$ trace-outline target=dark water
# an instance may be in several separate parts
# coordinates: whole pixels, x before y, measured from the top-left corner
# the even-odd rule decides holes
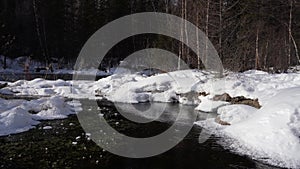
[[[12,169],[17,168],[90,168],[117,169],[191,169],[195,168],[199,169],[248,168],[275,169],[275,167],[268,166],[252,160],[247,157],[234,154],[223,148],[217,143],[220,138],[212,136],[204,143],[200,144],[197,140],[202,129],[200,127],[194,126],[187,136],[176,146],[170,150],[160,155],[153,157],[141,159],[134,159],[126,158],[115,155],[103,150],[92,141],[87,136],[78,122],[77,116],[73,115],[67,119],[50,121],[44,121],[34,129],[24,133],[4,137],[0,137],[0,168]],[[145,124],[140,124],[132,122],[128,120],[119,114],[115,106],[108,102],[97,102],[105,118],[110,125],[120,132],[130,136],[140,137],[153,136],[166,130],[172,123],[173,117],[179,105],[168,105],[166,112],[158,121]],[[97,107],[92,107],[85,103],[83,114],[88,116],[89,114],[98,113]],[[121,111],[135,112],[127,107],[125,103],[117,106],[125,108]],[[135,109],[146,109],[150,106],[145,104],[143,105],[135,105]],[[54,129],[46,130],[41,129],[45,126],[52,126]],[[185,107],[184,111],[189,111],[193,109],[192,107]],[[162,106],[157,103],[157,107]]]

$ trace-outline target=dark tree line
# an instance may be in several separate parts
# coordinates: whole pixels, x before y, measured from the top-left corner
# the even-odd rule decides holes
[[[237,71],[241,71],[253,68],[257,69],[268,70],[273,67],[275,71],[285,72],[289,66],[299,64],[300,24],[300,5],[299,0],[158,0],[44,0],[0,0],[0,54],[10,57],[29,56],[49,63],[53,57],[62,58],[66,62],[74,62],[82,46],[91,35],[102,26],[117,18],[133,13],[150,11],[170,13],[186,19],[198,26],[209,38],[216,48],[226,68]],[[114,66],[129,54],[137,50],[149,47],[160,47],[175,52],[193,68],[201,68],[202,64],[196,53],[191,52],[185,45],[173,39],[167,37],[147,34],[131,37],[121,42],[110,51],[104,61],[103,67],[108,66]],[[182,30],[182,38],[186,38],[185,24],[178,25]]]

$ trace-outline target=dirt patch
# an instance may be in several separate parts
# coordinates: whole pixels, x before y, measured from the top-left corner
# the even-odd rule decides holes
[[[231,125],[231,124],[225,121],[222,121],[219,116],[217,118],[216,116],[215,122],[219,124],[224,126],[228,126]]]

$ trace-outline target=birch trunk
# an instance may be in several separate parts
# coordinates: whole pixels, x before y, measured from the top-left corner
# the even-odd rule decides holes
[[[259,28],[257,28],[256,37],[256,45],[255,49],[256,53],[255,66],[256,69],[259,69]]]
[[[207,38],[206,36],[205,49],[205,54],[203,62],[204,62],[204,65],[206,65],[208,54],[208,45],[209,29],[209,14],[210,4],[210,0],[207,0],[207,4],[206,19],[206,34]]]

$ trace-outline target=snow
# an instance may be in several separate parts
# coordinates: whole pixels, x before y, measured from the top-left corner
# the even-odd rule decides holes
[[[39,123],[37,121],[33,120],[32,115],[27,112],[27,111],[20,107],[15,107],[10,110],[2,112],[0,115],[0,136],[7,135],[13,133],[18,133],[26,131],[34,127],[33,126],[33,125],[37,125]]]
[[[219,115],[220,119],[221,120],[227,122],[232,125],[240,122],[244,120],[249,118],[255,114],[253,113],[257,111],[257,109],[250,106],[244,105],[230,105],[222,107],[217,110],[217,114]]]
[[[60,96],[54,96],[49,99],[47,98],[43,98],[36,101],[33,102],[35,103],[29,103],[30,106],[34,105],[36,106],[35,111],[39,112],[35,115],[35,119],[41,120],[45,120],[45,119],[49,120],[58,119],[62,119],[67,118],[68,115],[73,114],[75,110],[73,109],[72,111],[72,107],[71,105],[64,102],[64,98],[63,98]]]
[[[289,124],[288,124],[294,133],[295,135],[300,136],[300,116],[299,112],[300,110],[298,109],[296,109],[294,114],[291,116],[291,120]]]
[[[95,81],[70,81],[58,80],[54,81],[41,79],[35,79],[31,81],[20,80],[13,83],[9,83],[9,87],[0,90],[0,93],[5,94],[15,93],[17,95],[35,95],[44,96],[57,95],[72,98],[79,98],[98,99],[102,97],[115,102],[130,103],[150,102],[148,101],[161,102],[169,102],[178,101],[183,104],[194,104],[198,105],[200,102],[194,99],[192,101],[180,96],[180,94],[187,93],[192,91],[209,93],[211,97],[218,94],[228,93],[231,97],[242,96],[249,98],[258,98],[261,105],[265,105],[265,101],[277,94],[280,89],[296,87],[300,85],[300,77],[299,73],[280,74],[270,74],[260,71],[249,71],[242,73],[235,73],[229,72],[224,78],[214,78],[214,74],[206,71],[192,70],[183,70],[174,72],[166,73],[148,77],[140,73],[136,73],[128,74],[123,72]]]
[[[300,87],[297,88],[292,88],[279,91],[278,94],[266,101],[264,106],[259,110],[239,105],[224,107],[218,111],[222,120],[227,120],[233,125],[224,127],[212,127],[215,122],[211,120],[204,121],[196,123],[202,126],[213,131],[214,133],[225,137],[224,146],[235,152],[248,155],[254,159],[262,161],[272,165],[289,168],[300,168],[300,136],[299,129],[300,119],[299,115],[300,105]]]
[[[213,112],[220,109],[217,109],[221,107],[229,104],[228,102],[220,101],[212,101],[210,98],[206,97],[200,97],[201,103],[194,109],[196,110],[204,112]]]
[[[52,128],[52,126],[46,126],[42,128],[44,129],[42,130],[51,130]]]
[[[39,124],[39,120],[44,120],[61,119],[66,117],[71,114],[75,114],[76,110],[80,110],[80,104],[76,102],[66,102],[64,98],[60,96],[53,96],[49,98],[43,98],[36,100],[29,101],[21,100],[8,100],[0,99],[0,136],[18,133],[30,130],[30,129],[34,128],[35,125]],[[33,113],[30,112],[37,112]]]
[[[278,166],[290,168],[300,168],[300,84],[300,76],[299,72],[283,74],[269,74],[265,72],[251,70],[246,72],[240,73],[227,72],[225,77],[220,78],[216,78],[213,72],[194,70],[184,70],[148,76],[142,73],[129,73],[130,71],[122,70],[111,76],[95,81],[69,81],[59,80],[53,81],[41,79],[35,79],[31,81],[20,80],[13,83],[8,83],[9,86],[0,90],[1,94],[31,95],[42,96],[43,98],[31,101],[17,100],[0,100],[0,135],[4,135],[26,131],[32,128],[39,123],[39,120],[65,118],[70,114],[74,114],[74,109],[80,110],[80,103],[76,101],[72,103],[66,103],[64,97],[75,99],[95,99],[104,98],[114,102],[129,103],[160,102],[179,102],[182,104],[189,104],[198,106],[195,110],[205,112],[217,112],[218,118],[232,125],[229,126],[222,126],[216,123],[214,118],[203,120],[195,123],[224,138],[223,146],[237,153],[249,156],[254,159]],[[231,97],[243,96],[247,98],[257,99],[262,106],[261,110],[244,105],[229,105],[229,103],[220,101],[212,101],[213,95],[228,93]],[[98,73],[95,71],[86,69],[86,73]],[[205,93],[209,95],[203,96],[198,93]],[[31,115],[30,111],[37,112]]]
[[[117,74],[100,80],[96,83],[101,85],[98,86],[98,91],[103,95],[109,100],[116,102],[131,103],[136,103],[152,101],[157,102],[171,102],[175,99],[179,101],[178,93],[185,93],[193,90],[194,85],[199,81],[198,76],[207,76],[205,79],[208,79],[208,76],[213,76],[211,74],[207,75],[199,71],[193,70],[188,70],[184,71],[172,72],[164,74],[160,74],[153,76],[149,77],[138,74]],[[182,103],[186,100],[182,99]]]
[[[97,85],[93,82],[85,81],[71,82],[73,81],[55,80],[56,81],[51,80],[47,80],[39,78],[38,78],[31,81],[21,80],[12,83],[8,83],[10,87],[7,87],[1,90],[0,91],[1,94],[12,94],[26,96],[28,95],[33,96],[54,96],[52,95],[62,96],[70,98],[98,98],[95,96],[95,92]]]
[[[242,73],[235,73],[229,72],[228,75],[222,78],[214,78],[214,76],[211,72],[195,70],[185,70],[183,71],[179,71],[156,75],[150,77],[142,76],[139,74],[118,74],[105,78],[101,79],[95,83],[96,89],[103,96],[109,100],[116,102],[134,103],[150,101],[161,102],[170,102],[175,99],[184,104],[190,104],[184,99],[179,98],[177,94],[186,93],[192,91],[209,93],[211,96],[227,93],[232,97],[241,96],[254,99],[257,97],[261,105],[264,105],[265,101],[277,94],[280,89],[296,87],[300,85],[300,77],[299,73],[279,74],[270,74],[260,71],[249,71]]]

